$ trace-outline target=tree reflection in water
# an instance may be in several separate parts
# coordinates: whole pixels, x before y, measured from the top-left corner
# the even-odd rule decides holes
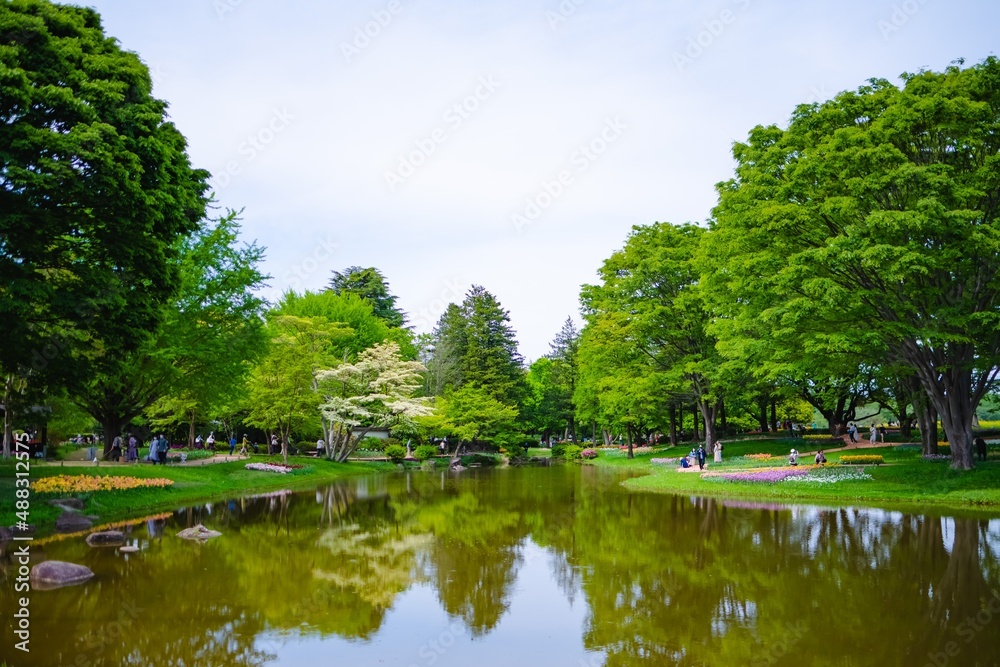
[[[470,470],[458,476],[424,473],[357,479],[302,493],[284,492],[180,510],[168,520],[131,528],[130,540],[144,551],[127,559],[110,550],[89,549],[78,538],[45,544],[46,556],[88,565],[98,576],[83,586],[32,594],[32,653],[18,665],[194,665],[264,667],[291,644],[309,639],[332,641],[331,665],[338,641],[372,642],[373,657],[390,639],[379,633],[396,605],[415,586],[431,587],[443,612],[468,630],[468,642],[448,656],[456,665],[475,662],[478,651],[504,652],[490,641],[520,598],[531,604],[532,588],[517,585],[527,543],[546,555],[551,578],[570,602],[587,606],[583,626],[575,630],[577,643],[608,665],[923,665],[951,640],[960,651],[948,664],[992,665],[1000,642],[1000,615],[973,630],[962,622],[983,616],[1000,585],[1000,522],[852,508],[788,508],[685,497],[629,495],[618,489],[619,476],[590,468],[556,467],[524,470]],[[177,530],[202,521],[224,534],[202,546],[175,538]],[[4,609],[14,608],[9,584],[0,593]],[[4,572],[9,583],[14,575],[8,549]]]

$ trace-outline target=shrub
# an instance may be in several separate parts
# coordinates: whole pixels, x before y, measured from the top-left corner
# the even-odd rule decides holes
[[[407,453],[406,448],[398,444],[390,444],[385,447],[384,453],[393,463],[401,463],[406,457]]]
[[[420,445],[413,451],[415,458],[421,461],[427,460],[433,457],[438,453],[439,449],[432,445]]]
[[[598,457],[598,453],[595,449],[587,448],[582,451],[580,455],[582,459],[593,459]]]
[[[372,451],[383,451],[388,444],[386,440],[371,436],[369,436],[362,439],[357,448]]]
[[[474,454],[469,454],[461,457],[460,460],[463,465],[468,466],[472,464],[478,464],[482,466],[492,466],[497,465],[498,461],[496,458],[483,454],[476,453]]]
[[[517,445],[509,445],[506,447],[501,449],[501,452],[507,455],[509,459],[519,459],[524,458],[526,454],[526,450],[523,446]]]
[[[579,459],[583,448],[578,445],[568,444],[570,445],[566,445],[563,454],[563,459],[570,460]]]
[[[814,442],[838,442],[841,440],[829,434],[807,434],[802,436],[802,439],[807,441]]]
[[[884,457],[880,455],[864,454],[858,455],[845,455],[840,457],[839,463],[849,465],[879,465],[885,462]]]

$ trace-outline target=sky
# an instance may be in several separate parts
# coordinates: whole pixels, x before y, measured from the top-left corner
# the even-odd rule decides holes
[[[354,265],[379,267],[417,332],[430,331],[449,302],[459,303],[471,285],[484,285],[508,311],[526,360],[539,358],[569,315],[579,324],[579,285],[596,282],[601,263],[623,245],[632,226],[659,222],[706,222],[716,201],[715,185],[733,176],[732,146],[757,125],[785,124],[797,104],[824,101],[876,77],[898,82],[900,73],[942,69],[961,57],[970,65],[997,53],[1000,3],[977,0],[823,0],[808,2],[765,0],[533,0],[363,0],[326,2],[295,0],[102,0],[86,3],[101,13],[106,32],[150,66],[156,96],[168,102],[170,118],[187,138],[193,166],[210,170],[218,208],[242,210],[243,236],[266,247],[267,297],[276,301],[285,290],[323,289],[334,271]]]

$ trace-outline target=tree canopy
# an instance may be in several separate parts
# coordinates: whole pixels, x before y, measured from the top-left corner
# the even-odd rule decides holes
[[[1000,61],[992,57],[973,67],[904,75],[902,89],[880,78],[822,104],[799,105],[786,130],[773,126],[753,128],[746,142],[735,145],[736,177],[719,185],[720,198],[710,239],[712,254],[719,260],[711,278],[716,294],[726,295],[731,306],[724,314],[772,330],[807,332],[830,352],[848,352],[862,345],[885,356],[882,360],[911,368],[939,415],[952,447],[953,467],[971,468],[972,420],[976,406],[994,383],[1000,362],[1000,239]]]

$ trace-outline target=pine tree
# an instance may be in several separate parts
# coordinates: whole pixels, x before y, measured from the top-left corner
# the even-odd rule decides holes
[[[371,303],[375,315],[387,323],[390,327],[402,328],[406,321],[406,314],[396,306],[397,297],[390,293],[388,283],[383,274],[376,268],[372,267],[364,268],[357,266],[347,267],[343,272],[334,271],[328,288],[338,294],[353,293]]]

